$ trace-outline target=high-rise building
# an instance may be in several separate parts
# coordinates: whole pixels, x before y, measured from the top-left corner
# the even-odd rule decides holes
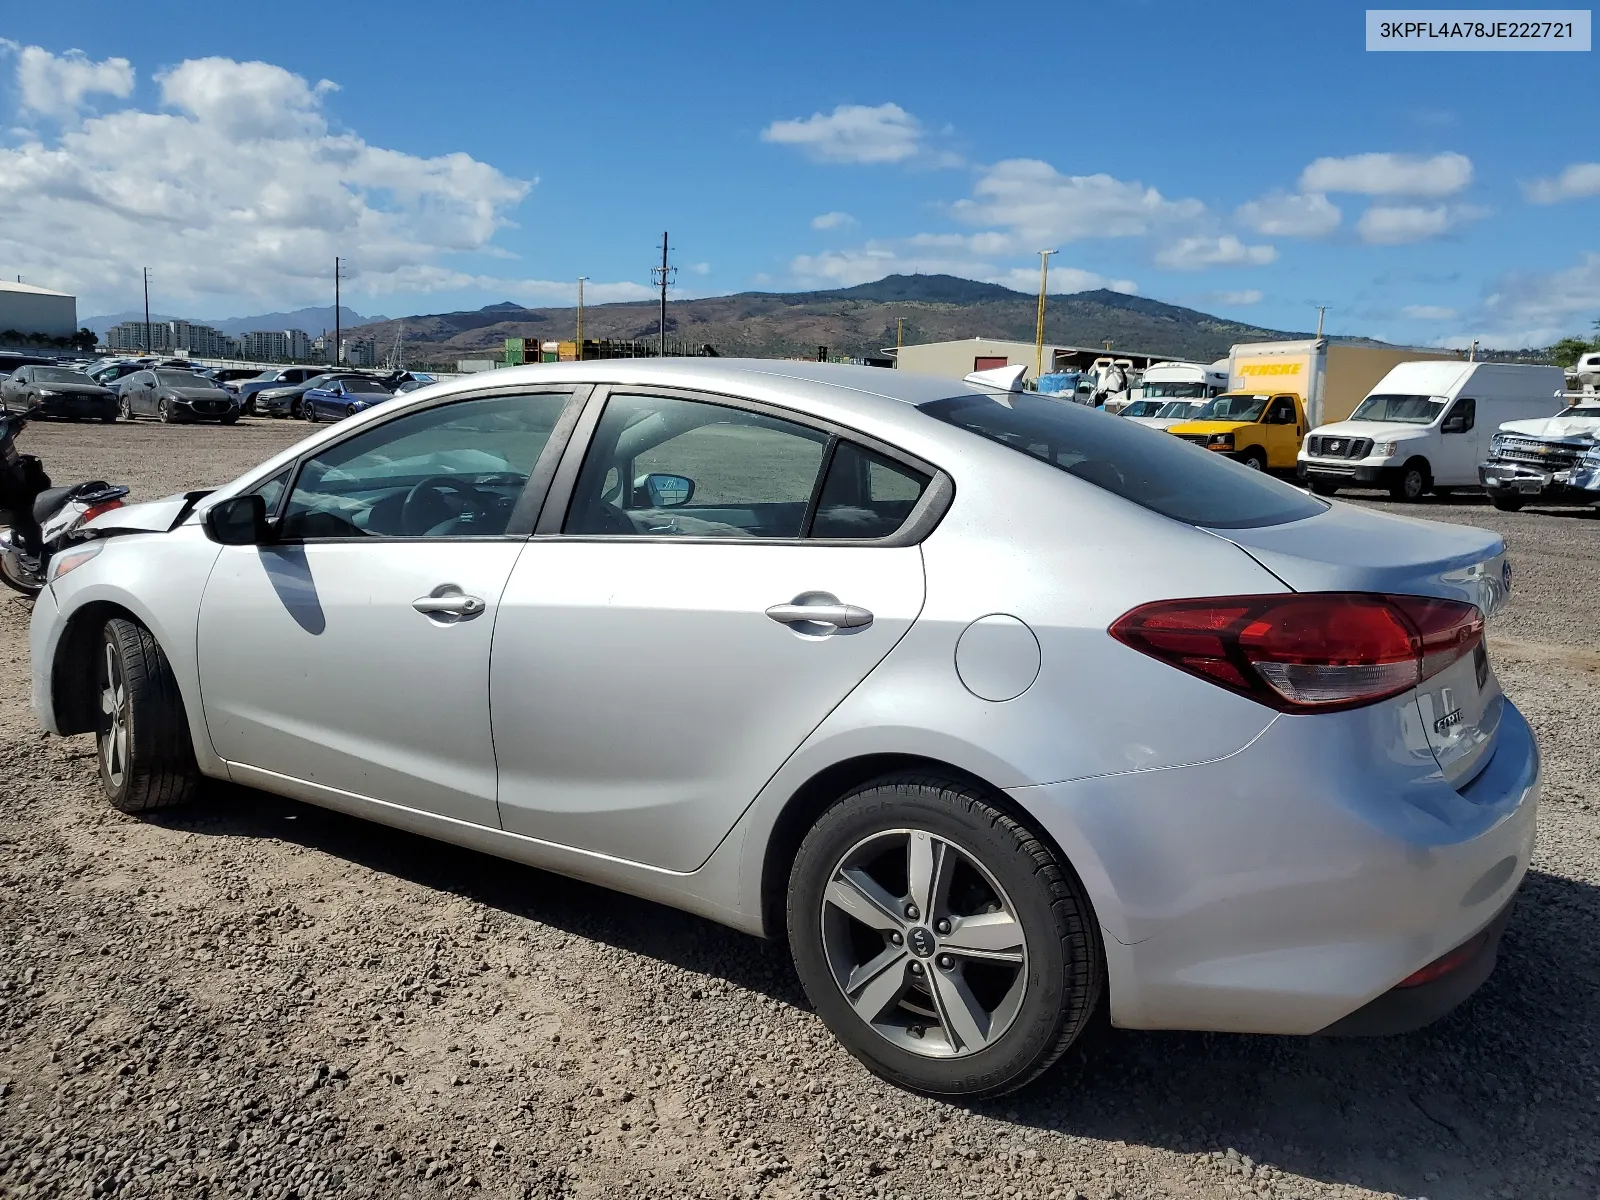
[[[143,321],[127,321],[112,327],[106,332],[106,345],[113,350],[156,353],[166,352],[173,349],[169,324],[152,322],[147,326]]]
[[[370,339],[347,339],[342,343],[340,357],[342,362],[350,366],[371,366],[377,363],[377,355],[375,343]]]
[[[282,361],[288,359],[288,347],[286,335],[283,331],[251,331],[242,335],[239,340],[239,352],[241,357],[254,360],[271,362]]]
[[[297,329],[283,331],[286,341],[286,351],[289,359],[299,362],[311,359],[311,340],[305,331]]]
[[[234,351],[234,340],[213,327],[181,320],[166,322],[168,344],[170,348],[198,357],[222,358],[231,356]]]

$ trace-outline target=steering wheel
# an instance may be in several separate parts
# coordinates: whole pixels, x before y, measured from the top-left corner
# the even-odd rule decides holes
[[[481,515],[488,515],[489,507],[483,494],[474,486],[455,475],[436,475],[420,480],[407,492],[400,511],[400,527],[409,535],[415,536],[444,521],[461,516],[462,512],[453,511],[445,498],[445,493],[454,492],[465,501],[466,509]]]

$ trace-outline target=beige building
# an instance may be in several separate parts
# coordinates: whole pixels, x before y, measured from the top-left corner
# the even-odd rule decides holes
[[[984,338],[902,346],[897,353],[898,369],[959,379],[974,371],[1018,365],[1027,367],[1025,378],[1033,379],[1037,348],[1034,343]],[[1183,357],[1167,354],[1137,353],[1114,349],[1076,347],[1047,343],[1043,346],[1043,366],[1046,373],[1087,369],[1096,359],[1108,357],[1131,362],[1135,369],[1141,370],[1153,363]]]
[[[69,337],[78,332],[75,296],[22,283],[0,281],[0,331],[11,331],[25,335],[39,335],[51,337]]]

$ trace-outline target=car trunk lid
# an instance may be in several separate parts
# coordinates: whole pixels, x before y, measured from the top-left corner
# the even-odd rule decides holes
[[[1301,521],[1250,529],[1211,530],[1218,537],[1231,542],[1296,591],[1341,591],[1429,596],[1472,603],[1488,617],[1504,605],[1510,589],[1510,569],[1502,538],[1486,530],[1375,513],[1346,504],[1334,504],[1324,513]],[[1418,720],[1446,780],[1460,788],[1489,761],[1505,701],[1483,645],[1425,681],[1415,693]]]

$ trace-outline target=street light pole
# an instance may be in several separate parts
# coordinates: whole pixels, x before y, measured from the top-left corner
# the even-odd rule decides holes
[[[147,266],[143,271],[144,299],[144,320],[143,331],[144,351],[147,356],[151,353],[151,338],[148,281],[149,269]]]
[[[341,312],[340,258],[336,255],[335,264],[335,333],[332,364],[337,368],[341,360]]]
[[[584,286],[587,277],[578,277],[577,312],[576,328],[577,360],[582,361],[584,357],[583,348],[583,320]]]
[[[1044,326],[1046,306],[1046,297],[1048,266],[1048,257],[1056,253],[1056,250],[1041,250],[1039,254],[1041,259],[1041,275],[1036,318],[1036,343],[1035,384],[1042,373],[1042,353],[1044,338]]]

